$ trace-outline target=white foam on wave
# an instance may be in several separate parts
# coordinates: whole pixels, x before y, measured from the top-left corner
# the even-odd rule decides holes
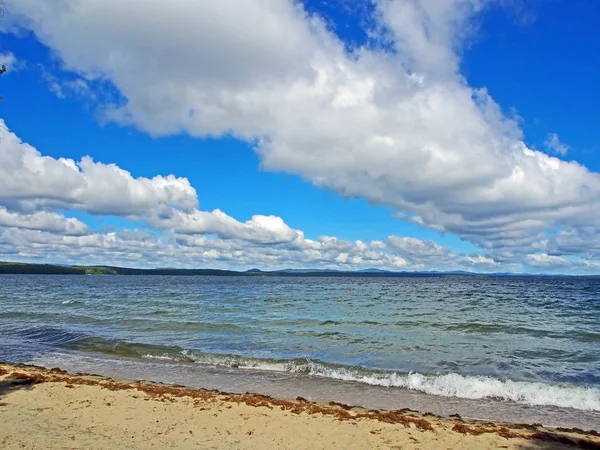
[[[375,375],[356,376],[350,372],[333,370],[327,373],[328,377],[336,379],[361,382],[371,385],[411,389],[438,396],[472,399],[497,399],[535,406],[554,406],[594,411],[600,411],[600,389],[596,388],[561,385],[554,385],[537,382],[504,381],[490,377],[476,376],[468,376],[452,373],[442,375],[428,376],[418,373],[401,374],[392,373],[385,376]]]
[[[81,303],[80,301],[76,300],[65,300],[60,303],[63,305],[68,305],[72,304]]]
[[[269,361],[240,358],[230,358],[214,357],[200,362],[212,364],[225,364],[236,368],[283,372],[292,372],[338,380],[358,382],[374,386],[409,389],[439,396],[472,399],[496,399],[534,406],[553,406],[600,412],[600,388],[582,387],[565,384],[561,385],[536,382],[502,380],[486,376],[467,376],[454,373],[435,375],[426,375],[419,373],[378,372],[325,365],[311,360],[281,361]]]
[[[235,368],[279,372],[290,372],[343,381],[357,382],[375,386],[410,389],[432,395],[470,399],[496,399],[534,406],[553,406],[600,412],[600,389],[593,387],[582,387],[565,384],[561,385],[536,382],[502,380],[486,376],[467,376],[454,373],[435,375],[426,375],[419,373],[408,373],[373,371],[328,365],[306,359],[287,361],[273,361],[233,356],[215,355],[200,355],[185,351],[181,352],[185,358],[202,364],[227,366]],[[169,360],[179,360],[175,357],[164,355],[144,355],[145,358]]]
[[[157,355],[146,354],[142,355],[142,357],[147,359],[151,359],[169,361],[178,361],[178,359],[171,357],[173,356],[163,355]]]

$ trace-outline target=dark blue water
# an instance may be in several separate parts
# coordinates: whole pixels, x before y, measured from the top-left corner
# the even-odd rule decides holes
[[[230,368],[242,375],[257,371],[288,374],[313,380],[340,380],[459,399],[492,399],[524,405],[560,407],[583,411],[600,411],[600,278],[496,278],[472,277],[408,278],[168,277],[156,276],[4,276],[0,276],[0,358],[21,362],[56,363],[76,355],[122,361],[161,362],[164,380],[169,381],[169,369],[186,365],[202,368]]]

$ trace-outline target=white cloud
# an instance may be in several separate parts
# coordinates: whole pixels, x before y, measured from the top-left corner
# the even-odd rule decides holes
[[[404,237],[390,236],[388,240],[388,245],[392,248],[400,253],[410,257],[411,256],[430,256],[438,258],[448,256],[449,252],[449,249],[441,246],[432,241],[425,241],[409,237]]]
[[[475,256],[469,256],[464,258],[464,262],[469,264],[478,265],[482,265],[495,266],[499,264],[492,258],[486,257],[482,255],[477,255]]]
[[[542,268],[546,268],[550,269],[555,268],[562,268],[570,266],[571,262],[561,257],[552,255],[544,254],[533,254],[527,256],[527,264],[533,267]]]
[[[570,147],[562,142],[559,138],[558,134],[554,133],[550,133],[545,141],[545,145],[548,150],[552,152],[563,156],[567,154],[570,149]]]
[[[78,162],[68,159],[43,156],[31,146],[23,142],[5,126],[4,120],[0,119],[0,204],[22,210],[34,210],[51,207],[58,208],[78,208],[94,214],[131,215],[145,215],[175,206],[187,210],[193,210],[198,204],[196,193],[187,179],[173,176],[157,176],[151,179],[141,177],[135,178],[128,172],[114,165],[95,162],[89,157],[84,157]]]
[[[89,157],[84,157],[78,162],[62,158],[57,159],[45,156],[29,145],[21,141],[0,119],[0,225],[60,232],[67,234],[81,234],[85,232],[85,225],[76,219],[67,219],[47,210],[63,210],[75,208],[92,214],[125,216],[133,220],[139,220],[160,230],[170,229],[177,234],[213,234],[225,239],[236,239],[265,244],[274,244],[294,241],[300,234],[288,226],[281,218],[274,216],[255,215],[243,224],[219,210],[208,212],[197,210],[198,198],[195,190],[185,178],[178,178],[173,175],[135,178],[127,171],[115,165],[95,162]]]
[[[560,226],[598,226],[600,222],[600,176],[577,163],[563,161],[526,147],[518,122],[505,116],[486,91],[469,87],[458,72],[460,42],[472,32],[472,16],[492,2],[481,0],[378,0],[377,19],[396,52],[360,48],[348,55],[342,42],[328,31],[319,18],[308,15],[299,5],[286,0],[172,2],[167,9],[160,1],[89,0],[56,4],[41,0],[21,0],[13,8],[23,19],[20,26],[32,29],[43,42],[57,52],[66,68],[88,80],[110,79],[126,100],[122,105],[108,105],[105,114],[113,120],[138,127],[156,136],[184,132],[197,137],[230,134],[253,142],[265,168],[299,174],[318,186],[330,187],[346,197],[360,197],[395,208],[419,224],[456,235],[492,250],[515,246],[532,250],[545,232]]]
[[[62,79],[49,71],[42,65],[38,64],[42,79],[48,84],[48,88],[53,94],[62,99],[72,96],[83,99],[96,99],[96,93],[92,91],[88,82],[84,79],[79,77],[72,79]]]
[[[599,269],[600,269],[600,261],[596,261],[582,260],[581,262],[584,267],[591,270],[596,271]]]
[[[280,217],[256,215],[244,223],[238,221],[219,210],[209,212],[196,210],[190,213],[177,210],[172,210],[169,215],[149,218],[146,222],[160,229],[170,229],[179,234],[214,234],[226,239],[238,239],[265,244],[273,244],[289,242],[299,237],[299,232],[290,228]]]
[[[301,268],[332,268],[349,270],[371,268],[395,270],[421,270],[425,266],[415,253],[411,262],[394,254],[393,248],[381,247],[380,242],[345,241],[330,237],[324,237],[314,241],[300,237],[291,243],[268,244],[238,239],[226,239],[218,236],[180,235],[168,233],[162,236],[156,236],[151,233],[132,230],[113,232],[91,232],[85,235],[73,236],[21,228],[0,228],[0,259],[34,261],[45,261],[51,254],[51,261],[67,262],[81,264],[101,264],[143,267],[206,267],[247,269],[251,267],[259,267],[264,269]],[[431,265],[425,260],[428,269],[465,268],[449,253],[449,258],[438,265]],[[469,264],[469,268],[477,267],[486,270],[485,265]]]
[[[543,248],[547,251],[553,254],[564,255],[586,255],[592,258],[600,257],[600,229],[593,227],[580,227],[576,228],[570,227],[561,230],[543,242]]]
[[[426,73],[430,76],[452,77],[458,69],[459,58],[455,51],[462,41],[474,31],[473,26],[469,19],[488,4],[493,3],[493,0],[375,0],[381,21],[388,29],[391,35],[391,39],[404,65],[417,72]]]
[[[4,207],[0,207],[0,227],[10,227],[44,231],[67,235],[82,235],[87,234],[88,230],[86,224],[75,218],[67,218],[60,214],[43,211],[38,211],[31,214],[23,214],[16,212],[9,211]]]

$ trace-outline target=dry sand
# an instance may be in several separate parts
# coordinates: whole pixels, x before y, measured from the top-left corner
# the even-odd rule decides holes
[[[59,369],[47,370],[31,366],[0,364],[0,448],[7,449],[262,449],[540,449],[576,448],[600,449],[599,433],[579,430],[548,430],[536,425],[525,426],[467,422],[457,418],[444,418],[407,411],[372,411],[335,404],[315,404],[300,398],[293,402],[256,395],[227,394],[144,382],[134,382],[80,374],[69,374]]]

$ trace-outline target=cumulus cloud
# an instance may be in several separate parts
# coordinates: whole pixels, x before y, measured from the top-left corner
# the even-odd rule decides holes
[[[545,141],[545,145],[548,150],[552,152],[563,156],[567,154],[570,149],[570,147],[562,142],[559,137],[557,133],[550,133]]]
[[[559,231],[543,242],[543,249],[551,254],[558,255],[585,255],[590,258],[600,258],[600,230],[595,227],[581,227],[577,228],[569,227]]]
[[[6,127],[4,120],[0,119],[0,203],[7,207],[23,210],[35,210],[48,207],[63,208],[78,208],[94,214],[121,215],[143,215],[166,208],[170,208],[174,205],[185,210],[193,210],[198,204],[196,192],[187,179],[173,176],[157,176],[151,179],[141,177],[135,178],[128,172],[112,164],[105,164],[93,161],[89,155],[76,162],[71,159],[61,158],[57,159],[43,155],[31,146],[23,142]]]
[[[449,253],[449,249],[439,245],[432,241],[427,241],[416,239],[417,238],[391,236],[388,240],[390,247],[407,256],[423,256],[425,255],[435,257],[446,257]]]
[[[147,222],[158,228],[167,228],[179,234],[214,234],[226,239],[240,239],[263,244],[272,244],[290,242],[299,237],[299,232],[289,227],[280,217],[272,216],[256,215],[244,223],[237,221],[218,209],[211,212],[196,210],[191,213],[173,209],[169,214],[164,214],[160,217],[149,218]]]
[[[53,212],[37,211],[31,214],[23,214],[16,212],[9,211],[4,207],[0,207],[0,227],[11,227],[52,232],[67,235],[82,235],[87,234],[88,230],[86,224],[75,218],[67,218],[62,215]]]
[[[115,232],[90,231],[83,235],[67,235],[25,228],[0,228],[0,258],[12,260],[60,262],[82,264],[100,264],[142,267],[204,267],[246,269],[253,267],[268,269],[297,268],[323,268],[349,270],[372,268],[395,270],[422,270],[425,262],[428,270],[464,269],[486,271],[491,270],[488,261],[465,261],[448,251],[446,259],[432,263],[426,258],[423,262],[415,252],[409,260],[398,255],[394,248],[381,241],[347,241],[332,237],[322,237],[317,240],[304,239],[301,235],[291,242],[274,245],[234,238],[226,239],[218,236],[194,235],[178,235],[170,232],[157,236],[152,233],[135,230],[123,230]]]
[[[487,0],[376,0],[377,10],[381,21],[387,28],[392,36],[392,41],[405,67],[416,72],[426,73],[430,76],[440,76],[444,77],[453,76],[458,69],[459,58],[456,52],[463,40],[473,32],[473,25],[468,21],[471,17],[493,1]]]
[[[91,89],[89,84],[85,79],[78,77],[71,79],[63,79],[55,75],[39,63],[38,66],[42,78],[47,84],[50,91],[59,98],[63,99],[69,96],[85,99],[96,99],[96,93]]]
[[[533,267],[542,268],[559,268],[569,266],[572,264],[569,261],[561,257],[545,254],[533,254],[527,256],[527,264]]]
[[[86,234],[85,224],[75,219],[67,219],[53,211],[77,209],[93,214],[124,216],[133,220],[141,221],[159,230],[169,229],[178,234],[200,234],[216,235],[225,239],[236,239],[265,244],[274,244],[292,241],[299,236],[299,232],[289,227],[280,217],[256,215],[243,224],[219,210],[209,212],[197,210],[198,202],[196,191],[185,178],[178,178],[173,175],[135,178],[127,171],[115,165],[95,162],[88,155],[77,162],[70,159],[48,157],[22,141],[6,127],[4,121],[0,118],[0,226],[17,227],[35,230],[60,232],[71,235]]]
[[[298,237],[293,241],[278,245],[260,245],[254,242],[235,240],[211,239],[204,236],[177,236],[176,242],[187,249],[208,248],[212,257],[216,259],[225,258],[252,265],[260,264],[264,267],[278,268],[287,267],[309,267],[353,269],[374,267],[392,269],[416,269],[404,259],[394,254],[393,250],[389,249],[380,241],[365,242],[361,241],[348,241],[329,236],[322,236],[317,240],[305,239],[300,231]]]
[[[232,135],[252,143],[266,169],[298,174],[316,185],[331,188],[345,196],[367,198],[371,203],[392,206],[406,218],[423,226],[452,233],[492,251],[512,247],[533,249],[546,232],[562,226],[597,227],[600,221],[600,177],[580,164],[564,161],[526,147],[518,122],[506,116],[485,89],[470,88],[458,72],[461,42],[473,32],[472,17],[493,1],[477,0],[376,0],[374,37],[389,44],[378,49],[363,47],[348,53],[344,45],[316,16],[307,14],[301,4],[286,0],[195,2],[172,2],[167,9],[161,1],[90,0],[54,3],[43,0],[23,0],[13,6],[20,27],[31,30],[60,57],[66,69],[87,80],[110,80],[123,96],[123,103],[103,105],[106,118],[159,135],[186,133],[198,137]],[[188,219],[201,229],[215,219],[205,215]],[[88,160],[82,163],[100,170],[109,170]],[[170,186],[182,186],[182,181],[170,180]],[[555,152],[565,148],[554,144]]]
[[[491,266],[497,266],[500,264],[497,262],[492,258],[483,256],[484,255],[477,255],[475,256],[468,256],[463,258],[463,262],[469,264],[475,265],[476,266],[481,265],[486,266],[484,265]]]

